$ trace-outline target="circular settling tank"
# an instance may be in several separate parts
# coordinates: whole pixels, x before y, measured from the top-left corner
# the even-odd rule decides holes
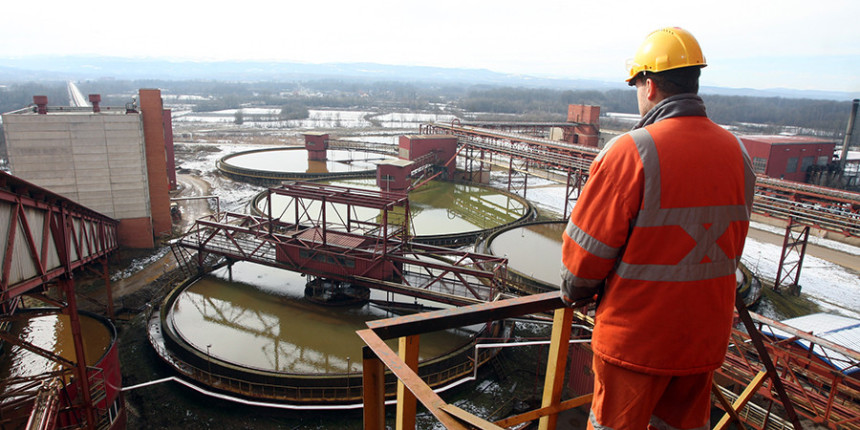
[[[493,255],[506,257],[508,261],[507,269],[509,278],[525,293],[536,293],[559,289],[560,282],[562,234],[567,223],[560,221],[527,224],[500,230],[489,237],[480,247],[482,251]]]
[[[489,237],[477,247],[479,251],[498,256],[505,256],[508,260],[508,276],[515,287],[528,294],[559,290],[561,283],[561,268],[562,237],[567,221],[551,221],[520,225],[500,230]],[[738,293],[748,305],[752,305],[760,299],[760,283],[745,266],[740,265],[736,273]]]
[[[311,403],[315,404],[353,402],[360,399],[363,342],[355,331],[367,328],[366,321],[397,316],[391,309],[379,303],[394,296],[378,291],[371,292],[371,301],[353,306],[328,306],[306,299],[305,292],[307,278],[298,273],[248,263],[240,262],[216,270],[173,291],[165,301],[161,311],[161,331],[174,363],[177,358],[184,363],[176,369],[212,387],[249,396],[290,403]],[[420,373],[429,374],[447,372],[473,358],[468,352],[475,336],[486,327],[482,325],[463,329],[435,332],[420,336]],[[414,299],[401,297],[401,302],[416,303]],[[396,350],[395,339],[388,344]]]
[[[409,204],[412,217],[411,231],[417,241],[446,245],[470,243],[478,237],[491,231],[529,219],[534,216],[534,210],[528,202],[518,196],[476,184],[433,180],[409,192]],[[288,223],[295,223],[295,211],[289,206],[290,198],[272,194],[272,215]],[[353,178],[323,182],[327,184],[359,189],[378,190],[374,178]],[[379,211],[366,208],[354,208],[353,217],[362,220],[377,219]],[[261,193],[255,200],[255,209],[258,214],[268,213],[265,193]],[[327,203],[327,216],[334,218],[336,213],[346,214],[346,209],[343,205]],[[313,219],[319,218],[321,204],[314,201],[309,210]]]
[[[375,174],[377,162],[392,158],[385,155],[362,151],[328,149],[326,153],[326,160],[322,161],[309,160],[309,154],[305,148],[289,148],[264,149],[239,152],[222,157],[217,163],[218,169],[223,172],[238,179],[245,180],[269,182],[291,179],[310,179],[334,176],[370,176]]]
[[[97,417],[110,424],[111,428],[124,428],[125,422],[124,410],[119,392],[121,388],[121,376],[118,353],[116,329],[110,321],[94,314],[80,312],[79,317],[84,352],[92,393],[102,393],[97,397],[93,397],[98,415],[103,415],[110,409],[110,416]],[[61,362],[16,345],[5,344],[0,359],[0,377],[4,382],[0,388],[0,399],[19,399],[32,389],[32,381],[43,381],[43,387],[55,384],[60,390],[59,397],[62,410],[56,419],[64,425],[79,423],[80,411],[76,406],[69,408],[68,399],[74,399],[79,388],[74,376],[74,369]],[[70,317],[56,309],[26,309],[17,311],[9,327],[9,335],[38,348],[73,363],[77,361]],[[12,423],[12,428],[16,428],[14,413],[6,424]]]
[[[37,347],[73,362],[76,360],[72,331],[68,315],[58,313],[30,315],[25,311],[17,315],[24,316],[24,318],[14,320],[10,327],[10,334]],[[9,354],[4,354],[0,363],[0,379],[31,377],[62,369],[64,366],[60,363],[17,346],[7,346],[3,349]],[[100,361],[114,340],[114,330],[108,321],[81,314],[80,321],[87,365],[92,366]],[[9,389],[5,385],[2,389]]]

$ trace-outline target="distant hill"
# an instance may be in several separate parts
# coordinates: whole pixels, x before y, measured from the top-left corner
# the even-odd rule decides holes
[[[331,63],[319,64],[280,62],[225,61],[217,62],[174,61],[164,59],[104,57],[64,56],[52,57],[0,58],[0,84],[14,82],[48,80],[84,80],[108,78],[133,80],[144,79],[179,80],[258,81],[297,81],[323,79],[337,79],[371,81],[403,81],[448,84],[460,84],[582,90],[586,89],[602,91],[625,88],[625,83],[583,79],[564,79],[501,73],[483,69],[464,69],[433,67],[388,65],[368,63]],[[779,89],[760,90],[737,88],[703,87],[701,91],[708,94],[821,99],[842,101],[860,97],[860,93],[854,94],[837,92]]]

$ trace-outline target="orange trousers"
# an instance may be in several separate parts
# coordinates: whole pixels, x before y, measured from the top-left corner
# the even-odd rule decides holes
[[[675,430],[709,429],[709,424],[711,404],[710,399],[713,371],[689,376],[664,376],[650,375],[632,371],[606,362],[595,355],[593,361],[593,369],[595,380],[595,386],[588,426],[588,430],[642,430],[646,429]]]

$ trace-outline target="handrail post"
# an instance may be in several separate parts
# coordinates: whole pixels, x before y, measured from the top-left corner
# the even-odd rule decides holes
[[[416,422],[417,403],[415,395],[407,389],[403,381],[398,379],[397,388],[396,430],[415,430]],[[417,373],[418,368],[419,350],[420,341],[418,335],[413,335],[398,338],[398,355],[408,368]]]
[[[564,384],[567,359],[574,312],[572,308],[565,307],[554,310],[554,313],[550,347],[542,399],[542,408],[560,405]],[[539,421],[539,430],[547,430],[556,428],[558,417],[557,412],[553,414],[541,417]]]
[[[363,360],[362,365],[363,397],[363,417],[365,430],[381,430],[385,429],[385,401],[384,364],[377,356],[369,346],[363,346],[362,351]]]

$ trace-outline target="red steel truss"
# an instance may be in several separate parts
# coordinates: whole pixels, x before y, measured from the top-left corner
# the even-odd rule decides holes
[[[860,379],[846,374],[860,366],[860,353],[765,317],[750,313],[761,336],[768,356],[773,363],[796,414],[819,425],[834,429],[860,429]],[[733,400],[735,410],[744,420],[747,425],[757,429],[766,428],[780,428],[774,424],[780,422],[780,411],[767,407],[783,403],[777,394],[773,383],[765,384],[762,354],[753,348],[747,330],[733,329],[725,362],[717,372],[723,395]],[[831,363],[847,370],[843,372],[834,368],[812,353],[826,355]],[[728,415],[716,428],[721,429],[730,421]],[[759,399],[756,406],[750,402],[755,394]],[[803,348],[794,342],[804,342]],[[790,426],[785,423],[780,423],[783,427]]]
[[[118,248],[117,221],[78,204],[73,201],[4,172],[0,173],[0,232],[4,239],[0,283],[0,339],[57,362],[64,372],[72,372],[79,385],[80,398],[72,399],[73,407],[82,408],[85,426],[95,429],[96,419],[83,346],[83,342],[74,289],[73,272],[90,263],[101,261]],[[4,328],[18,317],[14,313],[22,305],[22,295],[30,295],[41,301],[61,308],[63,313],[69,315],[75,350],[75,360],[71,361],[33,345],[8,333]],[[26,388],[15,390],[13,403],[30,402],[38,396],[39,383]],[[47,294],[50,287],[57,287],[58,293],[52,297]],[[11,405],[0,397],[0,408]]]
[[[276,267],[339,281],[457,305],[495,300],[502,291],[507,259],[411,242],[408,227],[410,221],[408,200],[405,194],[359,189],[312,183],[290,183],[278,188],[270,188],[265,196],[267,216],[260,217],[231,213],[221,213],[200,219],[188,233],[172,242],[181,264],[203,266],[205,257],[209,254]],[[272,195],[289,197],[289,202],[281,214],[272,214]],[[377,211],[370,218],[360,219],[355,208],[370,208]],[[281,215],[287,212],[292,212],[294,222],[281,221]]]

